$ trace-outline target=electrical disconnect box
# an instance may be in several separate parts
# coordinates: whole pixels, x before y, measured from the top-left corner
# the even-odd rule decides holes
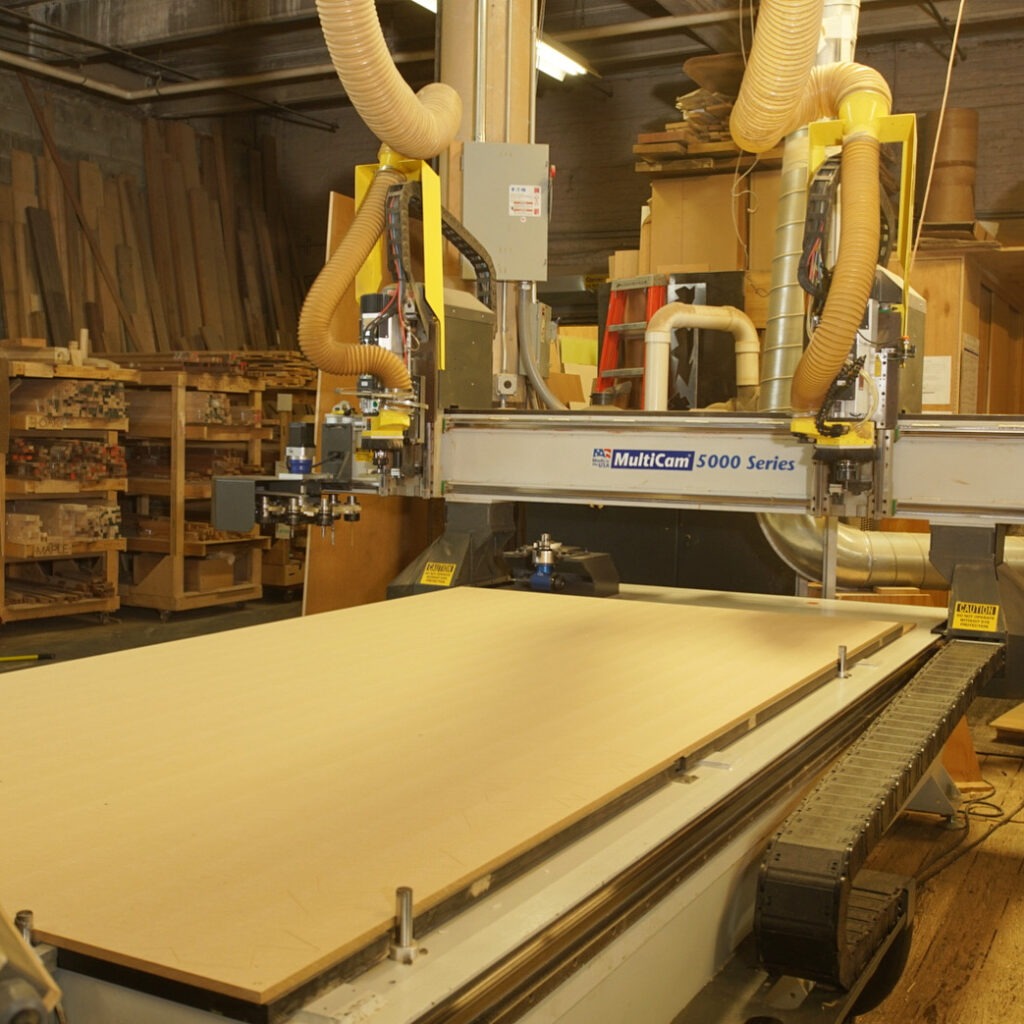
[[[463,148],[463,223],[488,251],[494,264],[497,279],[513,281],[547,281],[547,255],[549,200],[549,152],[548,145],[469,142]]]

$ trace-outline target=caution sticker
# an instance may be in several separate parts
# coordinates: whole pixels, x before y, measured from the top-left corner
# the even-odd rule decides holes
[[[953,629],[974,632],[998,632],[998,623],[1000,606],[995,604],[961,601],[956,601],[954,607],[952,622]]]
[[[425,585],[446,587],[451,586],[457,567],[457,563],[437,562],[427,562],[419,582]]]

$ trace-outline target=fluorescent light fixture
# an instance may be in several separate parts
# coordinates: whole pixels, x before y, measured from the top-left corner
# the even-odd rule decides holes
[[[537,41],[536,64],[537,69],[543,73],[562,81],[568,76],[574,76],[586,74],[588,70],[581,62],[579,58],[560,48],[542,39]]]
[[[594,74],[593,70],[585,65],[580,57],[565,49],[540,38],[537,43],[536,66],[538,70],[560,81],[564,81],[567,76],[575,76],[589,73]],[[418,5],[436,14],[438,0],[412,0]]]

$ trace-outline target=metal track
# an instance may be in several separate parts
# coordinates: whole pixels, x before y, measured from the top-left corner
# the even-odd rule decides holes
[[[924,776],[982,684],[1002,664],[1003,645],[953,640],[918,673],[863,735],[833,767],[784,824],[768,852],[761,869],[755,927],[761,959],[768,970],[846,989],[855,983],[878,948],[907,912],[912,895],[912,881],[861,869],[869,853]]]

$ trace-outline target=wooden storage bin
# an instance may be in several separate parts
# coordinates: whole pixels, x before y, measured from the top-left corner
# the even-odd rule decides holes
[[[129,552],[122,587],[124,603],[158,609],[163,615],[182,610],[257,599],[262,596],[261,552],[270,543],[255,530],[248,534],[227,534],[213,529],[209,519],[213,475],[219,459],[209,457],[211,451],[237,450],[240,465],[259,467],[262,444],[270,438],[270,430],[262,425],[262,385],[238,375],[155,371],[141,373],[141,387],[130,389],[128,400],[130,416],[138,414],[126,438],[129,464],[141,474],[140,466],[149,466],[145,475],[131,475],[123,501]],[[139,447],[160,448],[160,458],[137,457]]]

